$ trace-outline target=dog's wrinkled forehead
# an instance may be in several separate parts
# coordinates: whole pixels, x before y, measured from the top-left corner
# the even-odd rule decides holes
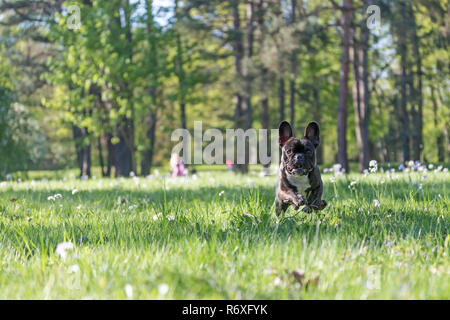
[[[311,141],[305,138],[300,139],[294,138],[290,138],[286,143],[284,147],[285,151],[290,149],[294,151],[292,152],[304,152],[310,150],[314,151],[314,146]]]

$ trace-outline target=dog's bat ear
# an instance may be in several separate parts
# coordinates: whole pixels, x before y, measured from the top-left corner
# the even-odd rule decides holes
[[[316,149],[320,143],[320,129],[318,123],[313,121],[309,123],[305,130],[305,137],[310,140],[313,144]]]
[[[286,121],[282,121],[279,126],[279,144],[281,148],[283,147],[287,140],[289,140],[293,135],[293,133],[291,125]]]

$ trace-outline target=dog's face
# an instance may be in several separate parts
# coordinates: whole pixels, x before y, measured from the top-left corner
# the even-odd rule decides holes
[[[289,123],[283,120],[279,127],[279,143],[282,150],[282,161],[284,170],[290,175],[308,175],[313,170],[316,163],[316,149],[320,142],[320,130],[318,124],[315,122],[310,122],[305,130],[305,134],[304,137],[299,139],[294,137],[292,129]]]

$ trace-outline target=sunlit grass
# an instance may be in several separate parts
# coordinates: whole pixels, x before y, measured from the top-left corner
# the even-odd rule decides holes
[[[0,298],[77,299],[173,299],[336,299],[413,298],[450,299],[449,222],[449,196],[450,176],[449,172],[407,173],[338,176],[324,175],[324,198],[330,204],[323,212],[308,214],[289,210],[283,218],[276,218],[273,205],[276,177],[242,176],[232,174],[200,172],[198,179],[172,179],[154,178],[78,180],[71,178],[46,181],[0,182]],[[68,251],[65,259],[56,253],[56,246],[62,242],[72,242],[75,248]]]

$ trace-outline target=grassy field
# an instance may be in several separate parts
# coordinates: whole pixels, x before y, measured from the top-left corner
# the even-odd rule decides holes
[[[200,172],[198,178],[175,179],[153,178],[76,180],[71,178],[0,183],[0,299],[323,299],[450,299],[450,223],[449,204],[450,172],[405,173],[336,176],[329,174],[323,176],[325,186],[324,197],[330,205],[320,213],[307,214],[290,210],[281,219],[275,216],[273,203],[276,177],[240,176],[223,172],[212,173]]]

